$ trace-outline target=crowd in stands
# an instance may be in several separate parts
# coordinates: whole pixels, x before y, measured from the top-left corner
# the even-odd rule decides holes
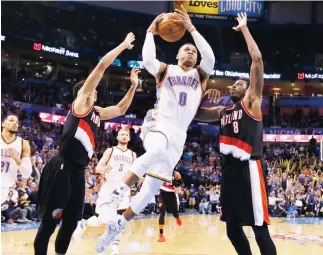
[[[264,152],[263,169],[267,176],[267,191],[269,195],[269,208],[271,216],[290,216],[295,217],[303,215],[323,217],[323,166],[319,158],[319,146],[313,138],[308,144],[274,143],[264,145]],[[181,213],[186,210],[196,210],[202,213],[219,213],[221,170],[217,136],[210,134],[202,134],[200,130],[188,129],[188,136],[183,155],[175,170],[181,173],[184,184],[178,188],[178,195]],[[58,143],[60,134],[62,130],[62,126],[58,124],[52,124],[41,122],[36,114],[27,114],[18,107],[8,105],[2,101],[1,113],[2,117],[9,112],[17,114],[21,121],[21,128],[18,135],[29,141],[31,146],[33,170],[30,179],[24,180],[19,175],[17,181],[8,194],[9,208],[2,213],[3,219],[6,223],[15,224],[13,220],[20,222],[27,222],[41,220],[36,210],[37,190],[43,167],[58,151]],[[86,169],[86,191],[84,217],[90,217],[94,212],[95,204],[101,184],[105,180],[101,175],[95,173],[95,168],[105,149],[110,146],[116,145],[116,130],[108,129],[97,134],[97,151]],[[137,152],[138,156],[142,155],[144,151],[139,135],[131,128],[131,141],[128,147]],[[158,213],[158,197],[143,211],[147,213]],[[134,196],[142,183],[138,183],[130,193]]]

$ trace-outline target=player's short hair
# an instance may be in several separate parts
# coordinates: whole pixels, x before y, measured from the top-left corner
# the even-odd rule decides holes
[[[249,88],[250,84],[250,79],[249,78],[241,77],[237,79],[240,80],[245,81],[247,85],[247,90]]]
[[[185,46],[188,45],[192,46],[196,48],[196,46],[194,44],[190,43],[186,43],[182,45],[179,49],[177,54],[179,54],[180,50]]]
[[[119,135],[119,132],[124,131],[129,133],[130,136],[130,130],[126,128],[121,128],[118,132]]]
[[[85,80],[81,81],[74,85],[73,90],[73,94],[74,100],[77,96],[78,92],[82,87],[84,85],[85,81],[83,81]]]
[[[3,117],[2,119],[2,123],[6,120],[8,120],[6,119],[10,116],[14,116],[17,117],[17,118],[19,122],[19,118],[17,114],[13,113],[9,113]]]

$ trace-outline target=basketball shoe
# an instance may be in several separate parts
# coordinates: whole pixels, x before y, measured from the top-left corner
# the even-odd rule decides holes
[[[160,234],[159,237],[158,242],[165,242],[165,238],[163,234]]]
[[[96,245],[96,251],[99,253],[103,253],[109,246],[111,242],[115,239],[117,235],[121,233],[124,227],[124,225],[121,225],[121,215],[117,215],[117,220],[113,221],[113,219],[110,224],[107,224],[106,230],[99,238]]]
[[[105,197],[104,206],[104,213],[102,216],[100,213],[100,219],[103,223],[108,224],[114,224],[113,219],[115,219],[117,214],[117,210],[123,199],[124,195],[116,190],[115,190],[111,193],[112,194]]]

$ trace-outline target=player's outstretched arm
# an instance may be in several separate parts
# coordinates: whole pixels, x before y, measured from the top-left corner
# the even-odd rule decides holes
[[[219,120],[221,110],[225,108],[222,106],[215,106],[217,107],[210,108],[206,108],[200,107],[197,112],[195,117],[193,118],[196,120],[208,122],[214,122],[218,120]],[[201,101],[201,106],[207,99],[211,100],[212,103],[218,103],[218,102],[220,98],[220,91],[219,91],[216,89],[208,89],[205,93]]]
[[[163,63],[156,59],[156,48],[154,40],[154,35],[158,34],[157,33],[157,26],[162,20],[165,13],[163,13],[158,16],[155,19],[152,23],[147,30],[147,32],[145,40],[142,51],[143,62],[145,67],[149,73],[153,75],[156,79],[158,83],[161,78],[162,74],[165,72],[167,65]]]
[[[32,172],[31,152],[30,145],[28,141],[27,140],[23,140],[22,145],[22,150],[21,159],[17,157],[17,156],[14,149],[8,149],[8,151],[10,155],[17,165],[20,172],[23,178],[29,178]]]
[[[104,108],[99,107],[95,105],[96,110],[99,111],[100,117],[102,120],[105,120],[124,115],[128,109],[129,108],[134,96],[137,87],[139,83],[139,80],[138,75],[140,72],[140,70],[136,68],[133,68],[131,72],[130,78],[131,82],[131,86],[127,93],[124,97],[117,105]]]
[[[186,29],[190,32],[192,36],[196,46],[199,51],[201,55],[201,61],[199,67],[200,74],[201,76],[202,82],[206,80],[207,80],[214,68],[215,61],[215,57],[213,51],[211,47],[201,34],[197,31],[195,27],[192,23],[188,14],[182,4],[181,9],[181,10],[175,9],[177,10],[175,10],[179,18],[179,20],[174,20],[174,22],[183,24]]]
[[[74,103],[74,108],[77,113],[84,112],[84,108],[89,108],[88,100],[95,91],[100,82],[101,79],[106,69],[108,68],[118,55],[126,49],[132,49],[134,45],[132,44],[135,39],[135,35],[133,33],[129,33],[123,42],[118,46],[106,54],[97,65],[93,70],[86,80],[84,84],[77,94],[77,97]],[[93,102],[90,103],[93,104]]]
[[[199,108],[194,119],[199,121],[208,122],[214,122],[219,120],[220,118],[220,112],[226,107],[221,106],[218,106],[210,108],[205,108],[203,107]]]
[[[249,97],[252,102],[256,100],[260,100],[261,102],[263,88],[264,84],[264,70],[262,58],[262,55],[248,28],[247,25],[247,17],[246,13],[239,13],[237,19],[239,23],[238,26],[232,28],[236,31],[241,31],[246,41],[249,53],[252,59],[252,62],[250,74],[250,82]]]
[[[95,170],[97,172],[95,173],[103,174],[110,171],[111,169],[107,164],[111,156],[112,152],[112,148],[107,148],[102,157],[98,163],[98,164]]]

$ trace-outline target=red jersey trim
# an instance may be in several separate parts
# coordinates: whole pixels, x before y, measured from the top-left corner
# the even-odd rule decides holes
[[[243,100],[241,100],[241,103],[242,107],[248,116],[257,121],[262,121],[262,118],[256,117],[250,113],[245,105]]]
[[[81,119],[80,120],[78,125],[79,127],[80,128],[85,131],[89,138],[92,146],[93,151],[95,148],[95,142],[94,135],[89,125],[85,120]]]
[[[74,101],[71,108],[72,108],[72,114],[75,116],[81,118],[79,117],[84,117],[88,115],[94,106],[94,104],[83,114],[77,114],[74,109]]]
[[[270,223],[268,207],[268,203],[266,191],[266,188],[264,180],[262,168],[260,159],[256,161],[257,165],[257,169],[259,174],[260,184],[261,192],[262,204],[263,210],[264,216],[263,214],[264,220],[269,226]]]
[[[234,146],[248,153],[249,154],[251,154],[252,150],[252,147],[250,145],[243,141],[237,138],[234,138],[226,136],[220,136],[219,142],[225,144]]]
[[[167,185],[169,184],[164,183],[162,186],[168,189],[175,191],[175,187],[171,185]]]
[[[162,86],[162,84],[165,79],[166,78],[169,66],[167,65],[163,78],[155,85],[158,87]]]

